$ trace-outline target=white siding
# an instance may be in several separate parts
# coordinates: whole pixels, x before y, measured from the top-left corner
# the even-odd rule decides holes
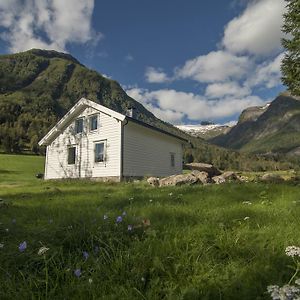
[[[124,126],[124,142],[123,165],[123,172],[124,176],[166,176],[174,174],[180,174],[182,171],[182,142],[175,138],[129,121],[127,125]],[[175,153],[175,167],[171,167],[171,153]]]
[[[45,179],[70,178],[74,178],[109,177],[120,176],[121,138],[121,122],[112,117],[107,115],[88,106],[77,118],[82,117],[84,118],[84,132],[81,134],[74,134],[74,122],[76,118],[63,131],[47,148],[47,155],[45,173]],[[105,161],[96,163],[94,161],[94,144],[98,141],[105,141],[106,145]],[[89,132],[88,120],[88,116],[99,113],[98,128],[95,132]],[[68,146],[76,146],[76,161],[75,165],[68,165]]]

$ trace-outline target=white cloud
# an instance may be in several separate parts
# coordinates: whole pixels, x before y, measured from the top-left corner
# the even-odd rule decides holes
[[[152,67],[148,67],[145,73],[146,81],[150,83],[162,83],[167,82],[172,80],[167,76],[167,74],[161,69],[156,69]]]
[[[183,67],[176,70],[176,76],[179,78],[190,78],[195,80],[199,82],[210,82],[225,81],[231,79],[240,78],[244,77],[247,72],[251,66],[251,62],[248,57],[244,56],[237,56],[225,51],[220,50],[218,51],[213,51],[206,55],[202,55],[195,58],[187,61]]]
[[[247,80],[245,84],[252,87],[257,86],[264,86],[268,88],[272,88],[281,84],[281,63],[285,53],[281,53],[273,60],[265,62],[257,66],[251,77]]]
[[[227,82],[223,83],[217,83],[209,84],[206,88],[205,95],[209,98],[222,98],[226,96],[230,96],[241,97],[247,96],[251,94],[251,91],[249,87],[241,86],[236,82]]]
[[[33,48],[52,49],[62,51],[66,51],[66,45],[69,43],[87,43],[96,44],[102,38],[102,34],[94,31],[91,24],[92,13],[94,8],[94,0],[86,0],[82,1],[66,0],[63,1],[59,0],[28,0],[24,1],[20,0],[16,0],[10,1],[0,0],[0,27],[4,28],[1,38],[8,42],[10,51],[15,52],[27,50]]]
[[[255,1],[251,1],[241,15],[235,18],[228,23],[225,29],[222,43],[229,52],[236,53],[248,53],[258,55],[267,55],[281,48],[281,41],[282,35],[281,28],[283,24],[283,14],[285,11],[285,0],[257,0]]]
[[[145,105],[145,106],[157,116],[166,121],[173,123],[181,123],[184,117],[186,117],[190,120],[200,120],[215,119],[229,117],[237,113],[239,113],[244,109],[250,106],[261,105],[265,102],[257,96],[249,96],[240,98],[236,97],[227,97],[216,100],[210,100],[202,96],[197,95],[193,93],[189,93],[178,91],[171,89],[163,89],[154,91],[150,91],[146,89],[135,88],[126,91],[128,95]]]

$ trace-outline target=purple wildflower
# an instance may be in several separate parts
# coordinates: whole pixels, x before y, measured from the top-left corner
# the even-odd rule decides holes
[[[116,223],[121,223],[123,219],[122,216],[118,216],[116,219]]]
[[[21,243],[20,242],[18,249],[19,247],[19,251],[21,252],[24,252],[27,247],[27,242],[25,241]]]
[[[104,220],[107,220],[108,218],[109,217],[105,214],[103,217]]]
[[[77,269],[74,271],[74,275],[77,277],[80,277],[81,275],[81,269]]]
[[[128,227],[128,231],[132,231],[133,230],[133,226],[129,224]]]
[[[83,251],[83,256],[85,260],[87,260],[89,256],[88,252],[87,251]]]

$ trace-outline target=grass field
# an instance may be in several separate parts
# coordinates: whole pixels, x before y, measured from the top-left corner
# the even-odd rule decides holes
[[[0,299],[186,299],[271,299],[266,290],[268,285],[275,284],[282,285],[288,282],[294,272],[292,258],[285,255],[285,246],[300,245],[300,186],[288,183],[273,185],[250,183],[153,189],[142,182],[138,183],[107,184],[84,181],[45,182],[34,177],[35,173],[42,172],[44,159],[40,157],[0,155],[0,196],[3,200],[0,205]],[[42,256],[37,253],[42,246],[49,248]]]

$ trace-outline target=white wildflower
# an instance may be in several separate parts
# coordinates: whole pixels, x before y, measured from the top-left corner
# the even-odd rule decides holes
[[[172,192],[168,194],[170,197],[174,195],[173,194]]]
[[[251,205],[253,204],[249,201],[243,201],[242,203],[244,204]]]
[[[300,257],[300,247],[294,246],[288,246],[287,248],[286,246],[285,252],[287,256],[289,256],[293,257],[298,256]]]
[[[90,285],[93,281],[90,277],[88,280],[88,281]]]
[[[247,216],[247,217],[244,218],[245,221],[251,218]]]
[[[276,285],[272,285],[267,287],[267,291],[270,295],[273,300],[286,300],[291,299],[289,300],[295,299],[293,300],[299,299],[300,295],[300,290],[298,287],[287,285],[282,286],[284,287],[280,287]]]
[[[0,243],[0,249],[4,248],[4,244],[2,243]]]
[[[40,248],[38,252],[38,255],[43,255],[50,249],[48,248],[43,246],[43,247]]]

